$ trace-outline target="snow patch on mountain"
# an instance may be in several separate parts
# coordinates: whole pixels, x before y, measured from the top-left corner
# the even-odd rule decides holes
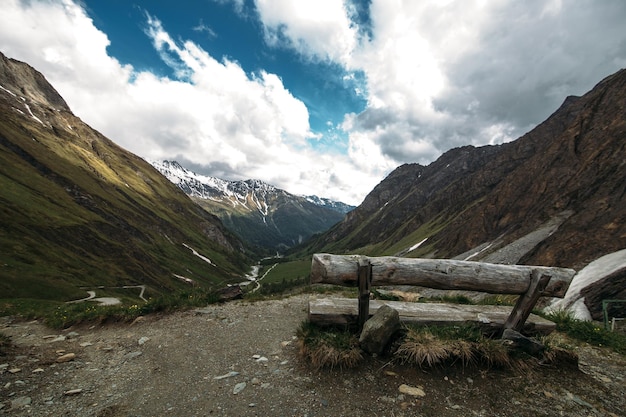
[[[269,197],[276,194],[290,195],[286,192],[260,180],[252,179],[236,181],[229,181],[209,176],[198,174],[185,168],[175,161],[164,161],[146,160],[153,166],[188,195],[194,197],[216,201],[230,201],[234,208],[239,205],[249,210],[254,208],[264,217],[268,216],[271,206],[268,202]],[[308,201],[316,205],[332,209],[344,214],[350,211],[355,207],[343,203],[315,196],[300,196]]]

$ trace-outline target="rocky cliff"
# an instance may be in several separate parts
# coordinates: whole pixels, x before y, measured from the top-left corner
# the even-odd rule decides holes
[[[380,183],[346,219],[309,245],[309,251],[345,251],[381,255],[399,254],[418,257],[460,257],[464,259],[490,259],[494,261],[579,268],[599,257],[626,247],[626,69],[608,77],[582,97],[568,97],[552,116],[519,139],[499,146],[465,147],[450,150],[428,166],[410,164],[399,167]]]

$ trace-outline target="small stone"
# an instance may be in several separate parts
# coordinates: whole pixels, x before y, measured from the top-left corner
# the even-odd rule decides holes
[[[8,370],[9,373],[13,374],[17,373],[21,371],[21,368],[13,368]]]
[[[8,366],[8,363],[3,363],[5,364],[0,364],[0,371],[2,371],[8,368],[9,364]]]
[[[89,342],[83,342],[78,345],[82,347],[87,347],[93,345],[93,343]]]
[[[67,391],[66,392],[65,390],[64,395],[69,396],[76,395],[82,393],[82,389],[72,389]]]
[[[19,409],[28,406],[32,403],[32,399],[30,397],[22,396],[24,397],[19,397],[12,400],[11,401],[11,408],[14,409]]]
[[[44,372],[44,369],[42,368],[39,368],[35,369],[31,372],[34,373],[40,373]]]
[[[233,371],[231,371],[226,374],[214,377],[215,380],[219,380],[223,379],[228,378],[239,375],[239,372]]]
[[[141,345],[145,344],[146,342],[150,340],[148,337],[142,337],[138,340],[138,344]]]
[[[394,377],[399,375],[395,372],[391,371],[386,370],[388,371],[385,371],[385,374],[388,376],[392,376]]]
[[[256,360],[257,360],[261,358],[261,355],[257,354],[256,354],[251,357]]]
[[[68,353],[58,357],[56,360],[57,363],[61,363],[68,362],[74,360],[76,356],[75,353]]]
[[[267,383],[262,383],[260,386],[261,388],[266,389],[271,387],[271,384],[266,382]]]
[[[233,394],[236,395],[243,391],[245,389],[246,385],[246,383],[245,382],[241,382],[236,384],[233,389]]]
[[[256,403],[249,403],[248,406],[251,407],[251,408],[256,407]]]
[[[291,344],[291,341],[282,341],[281,343],[281,347],[285,348],[286,347]]]
[[[423,397],[426,395],[422,387],[415,387],[404,384],[400,385],[399,390],[401,393],[417,397]]]
[[[256,359],[256,362],[261,363],[263,363],[268,362],[268,358],[266,357],[260,357]]]
[[[16,380],[14,383],[16,384],[14,385],[20,386],[24,386],[26,383],[24,381],[20,380]]]
[[[61,335],[49,341],[51,343],[57,342],[64,341],[66,340],[66,336]]]
[[[79,337],[79,334],[77,332],[71,331],[73,332],[70,332],[65,336],[70,339],[73,338]]]
[[[125,355],[124,358],[128,359],[132,359],[137,357],[143,354],[142,353],[141,351],[134,351],[136,352],[131,352]]]

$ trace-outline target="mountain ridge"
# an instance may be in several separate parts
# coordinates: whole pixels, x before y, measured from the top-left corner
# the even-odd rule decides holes
[[[152,165],[207,211],[219,217],[225,225],[242,239],[266,250],[275,251],[283,251],[307,239],[314,234],[323,232],[343,218],[345,213],[353,208],[345,204],[313,196],[297,196],[260,180],[253,179],[234,181],[225,180],[192,172],[175,161],[149,161]]]
[[[554,220],[558,225],[555,230],[515,259],[520,263],[571,267],[578,268],[603,255],[626,247],[626,119],[626,70],[621,70],[598,83],[593,89],[581,97],[569,96],[550,117],[517,140],[503,144],[478,147],[466,146],[450,150],[428,166],[406,164],[399,167],[373,189],[360,206],[348,214],[343,221],[305,247],[309,251],[357,252],[374,255],[395,255],[400,253],[417,257],[455,257],[483,250],[474,260],[483,259]],[[423,241],[421,245],[410,252],[406,250]]]

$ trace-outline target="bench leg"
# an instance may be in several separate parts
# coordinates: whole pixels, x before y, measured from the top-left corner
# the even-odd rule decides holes
[[[550,281],[551,277],[550,275],[545,275],[540,271],[533,269],[530,280],[530,284],[527,292],[519,297],[517,302],[510,315],[504,324],[503,329],[511,329],[520,332],[536,303],[544,290]]]
[[[369,312],[370,290],[372,279],[372,266],[369,260],[365,259],[366,260],[360,260],[358,264],[358,279],[359,287],[358,310],[358,320],[359,332],[362,330],[365,323],[369,317]]]

